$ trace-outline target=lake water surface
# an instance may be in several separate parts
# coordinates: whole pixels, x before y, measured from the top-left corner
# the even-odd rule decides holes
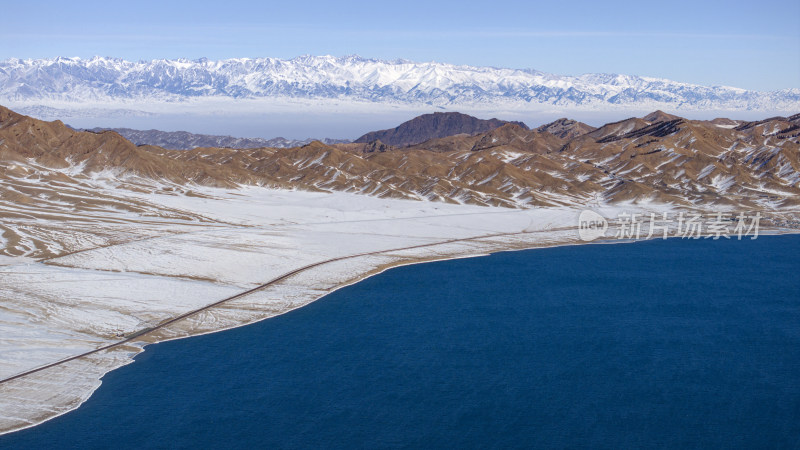
[[[671,240],[619,245],[589,245],[503,253],[484,257],[400,267],[338,291],[306,307],[260,323],[220,333],[150,346],[130,365],[105,375],[102,387],[79,409],[35,428],[0,437],[0,448],[123,448],[146,447],[365,448],[388,447],[508,448],[553,447],[628,448],[632,447],[797,448],[800,444],[800,236],[763,236],[754,241]]]

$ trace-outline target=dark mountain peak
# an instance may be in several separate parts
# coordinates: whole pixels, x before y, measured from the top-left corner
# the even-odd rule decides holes
[[[461,134],[474,135],[486,132],[500,127],[508,123],[512,123],[527,130],[527,126],[521,122],[509,122],[494,118],[486,120],[456,112],[437,112],[419,116],[407,121],[395,128],[371,132],[364,135],[353,142],[360,143],[367,143],[377,140],[391,146],[410,146],[430,140]]]

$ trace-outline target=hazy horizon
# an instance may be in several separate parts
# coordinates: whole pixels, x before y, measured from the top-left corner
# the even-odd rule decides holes
[[[85,117],[65,120],[58,119],[75,128],[91,129],[96,127],[107,128],[128,128],[141,130],[178,131],[209,135],[223,135],[245,138],[262,138],[269,139],[278,137],[301,140],[310,138],[355,139],[370,131],[393,128],[419,115],[437,112],[452,112],[433,108],[428,110],[408,111],[386,111],[381,113],[333,114],[324,112],[314,115],[306,113],[251,113],[218,115],[200,114],[193,115],[181,114],[164,114],[146,117],[108,118]],[[481,112],[457,111],[483,119],[495,118],[510,121],[522,121],[532,129],[563,117],[583,122],[596,127],[632,117],[642,117],[652,110],[610,112],[578,111],[565,115],[561,112],[523,113],[500,113],[496,114]],[[780,114],[761,111],[704,111],[684,112],[666,111],[688,119],[707,120],[722,117],[741,120],[759,120]]]

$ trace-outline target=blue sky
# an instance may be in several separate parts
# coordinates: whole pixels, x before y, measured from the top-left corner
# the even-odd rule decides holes
[[[233,0],[209,2],[173,1],[102,2],[98,1],[45,2],[30,0],[3,4],[0,34],[0,59],[69,56],[112,56],[135,60],[161,58],[293,57],[304,54],[358,55],[369,57],[535,69],[561,74],[608,72],[661,77],[707,85],[727,85],[762,91],[800,86],[800,1],[669,1],[651,2],[555,1],[541,2],[512,0],[499,2],[417,1],[387,2],[371,1],[327,2],[317,1],[255,2]]]

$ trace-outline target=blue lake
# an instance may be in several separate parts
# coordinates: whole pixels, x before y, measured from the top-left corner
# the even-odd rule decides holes
[[[628,448],[632,447],[799,448],[800,437],[800,236],[761,237],[754,241],[671,240],[615,245],[591,245],[503,253],[485,257],[401,267],[338,291],[302,309],[257,324],[215,334],[150,346],[130,365],[106,375],[101,388],[79,409],[35,428],[0,437],[0,448],[133,448],[137,447],[306,448],[446,447],[451,448]]]

